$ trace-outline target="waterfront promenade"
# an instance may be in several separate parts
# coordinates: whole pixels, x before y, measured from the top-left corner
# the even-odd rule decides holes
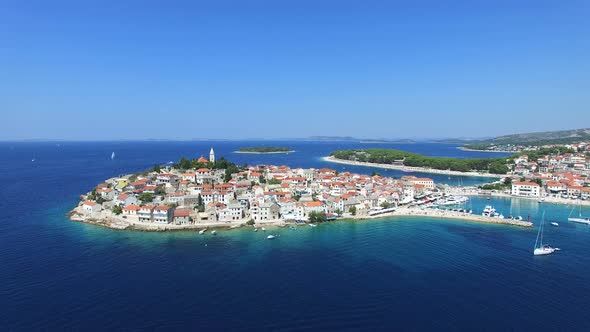
[[[586,200],[572,199],[551,196],[539,197],[514,196],[510,194],[502,192],[492,191],[483,191],[476,187],[452,187],[447,188],[447,193],[454,195],[472,196],[491,197],[498,197],[516,199],[523,199],[528,200],[537,201],[541,200],[541,203],[553,204],[568,205],[576,206],[580,205],[585,206],[590,206],[590,201]]]

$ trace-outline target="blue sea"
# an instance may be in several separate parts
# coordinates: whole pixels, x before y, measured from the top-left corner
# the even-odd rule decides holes
[[[374,170],[388,176],[402,176],[402,172],[325,163],[320,158],[337,149],[363,147],[392,147],[434,156],[465,157],[494,157],[502,155],[460,151],[456,145],[426,144],[399,145],[319,142],[196,142],[0,143],[0,331],[58,330],[99,331],[113,330],[284,331],[590,331],[590,322],[586,315],[590,307],[590,227],[566,222],[573,206],[561,206],[516,199],[472,199],[466,206],[478,212],[489,203],[505,214],[522,215],[536,223],[532,229],[427,218],[393,218],[361,222],[339,221],[313,227],[270,229],[265,233],[244,229],[221,231],[215,236],[184,232],[154,233],[111,230],[70,221],[64,216],[78,201],[78,196],[110,176],[148,169],[152,164],[178,160],[180,156],[199,157],[213,147],[218,155],[240,164],[283,164],[295,167],[324,167],[369,174]],[[546,226],[545,241],[563,249],[550,257],[533,257],[532,251],[541,215],[545,212],[546,221],[559,221],[560,227]],[[248,155],[231,153],[242,146],[284,145],[297,151],[287,155]],[[431,175],[437,182],[475,184],[490,180]],[[274,241],[264,239],[268,233],[279,235]],[[590,215],[590,209],[582,208],[583,214]]]

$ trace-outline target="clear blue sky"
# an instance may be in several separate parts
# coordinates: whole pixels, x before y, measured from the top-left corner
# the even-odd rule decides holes
[[[381,138],[484,136],[519,132],[590,127],[590,1],[439,1],[217,1],[0,1],[0,105],[3,121],[0,139],[131,139],[154,138],[179,139],[201,138],[302,137],[313,135],[344,135]]]

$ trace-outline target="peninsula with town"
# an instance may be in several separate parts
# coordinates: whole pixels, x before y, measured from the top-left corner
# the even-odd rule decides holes
[[[326,160],[335,162],[374,167],[391,167],[414,172],[496,176],[496,181],[480,186],[453,186],[435,183],[431,178],[406,175],[399,178],[341,172],[328,168],[318,169],[291,168],[287,166],[265,165],[239,166],[223,158],[217,159],[212,147],[208,159],[203,157],[196,159],[181,158],[178,163],[167,166],[158,165],[147,171],[108,179],[80,198],[80,202],[69,214],[71,220],[85,222],[116,229],[152,231],[183,230],[198,230],[202,232],[209,228],[233,228],[247,226],[257,229],[266,226],[312,225],[337,219],[362,220],[384,217],[411,216],[442,218],[530,227],[533,223],[516,216],[506,216],[490,211],[473,211],[457,206],[474,195],[525,198],[545,203],[590,205],[590,141],[564,145],[549,145],[503,158],[452,160],[448,158],[427,157],[398,150],[374,149],[335,151]]]

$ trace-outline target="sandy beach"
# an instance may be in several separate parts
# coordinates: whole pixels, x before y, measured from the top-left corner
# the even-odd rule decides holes
[[[505,175],[477,172],[463,172],[448,170],[440,170],[428,168],[416,167],[405,166],[401,165],[383,164],[353,161],[338,159],[331,156],[321,158],[325,161],[349,165],[369,167],[374,167],[378,168],[399,170],[406,172],[414,172],[436,174],[452,175],[461,176],[483,177],[504,178]]]

